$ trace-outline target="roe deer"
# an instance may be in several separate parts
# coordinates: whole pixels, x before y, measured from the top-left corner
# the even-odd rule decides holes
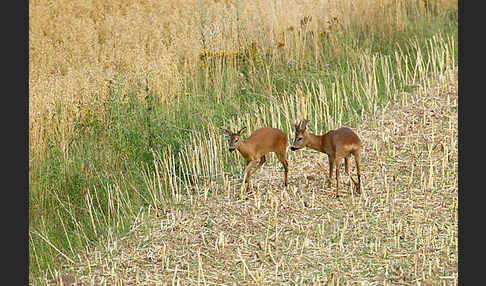
[[[357,188],[357,193],[361,194],[360,163],[360,151],[362,143],[359,137],[348,127],[343,127],[330,131],[323,135],[319,136],[312,134],[307,131],[307,125],[310,120],[304,120],[299,124],[295,124],[295,137],[293,143],[290,148],[293,151],[306,147],[325,153],[329,156],[329,177],[328,186],[330,189],[334,165],[336,169],[336,197],[338,197],[339,179],[339,167],[342,159],[345,158],[345,171],[349,176]],[[349,172],[349,159],[351,154],[354,156],[357,170],[358,182],[355,181]]]
[[[224,134],[229,136],[229,151],[232,152],[237,149],[246,161],[246,167],[244,171],[244,182],[241,189],[245,183],[249,183],[250,178],[266,161],[265,155],[270,152],[274,152],[284,168],[284,185],[287,186],[287,182],[288,164],[286,159],[287,139],[286,134],[280,130],[275,128],[266,127],[255,130],[245,141],[241,139],[242,132],[247,128],[243,127],[241,130],[235,133],[223,128],[222,130]],[[251,173],[251,168],[258,163],[255,169]]]

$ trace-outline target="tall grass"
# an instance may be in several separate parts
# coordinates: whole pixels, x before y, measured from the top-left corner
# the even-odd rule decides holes
[[[90,112],[103,112],[102,107],[110,93],[110,82],[117,81],[121,93],[133,92],[139,96],[144,96],[145,83],[149,85],[154,94],[162,100],[173,100],[187,91],[196,75],[201,75],[199,56],[203,50],[235,51],[254,41],[267,52],[271,66],[289,62],[301,68],[310,56],[318,63],[323,64],[340,54],[348,57],[353,53],[359,53],[349,41],[365,42],[371,49],[381,46],[381,42],[391,42],[395,39],[406,37],[407,29],[423,16],[441,14],[457,6],[457,1],[449,0],[405,1],[387,0],[329,1],[242,1],[114,1],[86,0],[80,1],[48,0],[29,1],[29,153],[32,159],[44,156],[50,144],[55,144],[68,153],[69,138],[74,134],[75,119]],[[217,96],[226,96],[226,92],[234,93],[238,90],[223,90],[219,84],[213,91]],[[324,48],[319,36],[330,37]],[[426,32],[427,28],[418,23],[418,27]],[[340,37],[341,33],[353,33],[346,37]],[[234,73],[229,79],[238,79]]]
[[[229,188],[228,176],[240,174],[240,159],[223,151],[224,142],[218,129],[223,126],[234,128],[244,125],[251,131],[265,125],[281,128],[289,134],[293,121],[305,117],[311,119],[317,132],[358,120],[364,112],[376,113],[386,100],[400,100],[400,92],[412,90],[415,84],[438,71],[454,67],[457,61],[457,14],[454,1],[442,1],[443,6],[423,6],[429,1],[362,1],[350,4],[329,2],[292,4],[288,2],[211,2],[195,1],[173,2],[29,1],[30,17],[29,99],[30,163],[29,231],[30,271],[32,277],[53,272],[60,262],[70,262],[79,249],[87,248],[103,235],[119,235],[129,230],[130,222],[145,207],[170,208],[201,194],[197,186],[203,183],[215,184],[215,190]]]

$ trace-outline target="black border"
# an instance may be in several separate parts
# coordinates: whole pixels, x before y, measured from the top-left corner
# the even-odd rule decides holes
[[[29,90],[28,86],[29,62],[29,1],[13,1],[8,3],[14,5],[4,5],[2,21],[2,26],[4,30],[2,47],[4,48],[3,54],[5,59],[2,66],[5,70],[2,82],[8,86],[3,89],[4,105],[3,121],[8,128],[3,133],[3,143],[7,143],[4,150],[7,156],[3,161],[6,167],[4,172],[7,183],[3,184],[4,206],[2,216],[5,222],[3,236],[4,257],[6,262],[4,272],[7,277],[3,279],[13,285],[29,285],[29,272],[28,263],[29,259],[28,234],[29,195],[28,191],[29,142]],[[14,200],[9,200],[13,194]]]
[[[473,242],[472,238],[481,236],[479,228],[477,235],[471,234],[466,239],[465,230],[465,224],[482,224],[476,219],[481,218],[481,214],[471,212],[474,208],[471,197],[472,193],[467,191],[482,191],[472,179],[477,177],[481,168],[470,164],[466,164],[467,160],[466,151],[467,148],[473,148],[470,143],[475,142],[467,139],[468,129],[471,130],[476,127],[474,122],[481,122],[480,118],[466,122],[466,115],[474,115],[477,110],[472,110],[473,105],[479,107],[483,105],[474,103],[474,99],[478,99],[478,89],[471,87],[471,83],[481,81],[479,77],[478,69],[467,73],[464,65],[468,58],[474,61],[475,54],[470,54],[472,46],[467,44],[468,36],[471,37],[484,27],[484,16],[480,16],[483,12],[478,4],[479,10],[472,8],[471,4],[465,15],[465,2],[474,3],[469,1],[462,1],[458,0],[459,27],[458,34],[458,146],[458,285],[473,285],[485,279],[475,280],[476,276],[479,278],[481,263],[474,263],[474,257],[470,257],[471,254],[476,254],[477,258],[481,258],[477,249],[478,244]],[[478,27],[469,32],[465,25],[466,20],[476,20],[475,26]],[[470,250],[467,256],[468,265],[466,264],[465,257],[466,244]],[[479,41],[481,37],[477,37],[477,41],[476,45],[482,46]],[[479,12],[478,15],[471,15],[474,10]],[[466,53],[467,49],[469,49],[469,58]],[[474,79],[470,77],[474,76],[478,77]],[[466,204],[469,211],[466,212]],[[476,138],[477,142],[482,139]],[[466,281],[473,282],[468,284]],[[468,218],[466,213],[470,214]],[[481,153],[476,151],[477,154]]]

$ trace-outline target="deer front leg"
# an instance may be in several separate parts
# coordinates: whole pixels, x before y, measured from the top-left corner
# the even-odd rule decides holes
[[[253,170],[250,175],[251,176],[257,172],[257,171],[266,161],[265,155],[263,155],[260,160],[258,164]]]
[[[335,194],[336,198],[339,197],[339,193],[338,195],[339,190],[339,186],[340,172],[339,168],[342,158],[343,157],[339,157],[341,156],[337,157],[335,161],[336,171],[336,192]]]
[[[247,165],[244,171],[244,176],[243,181],[241,185],[240,192],[242,193],[245,185],[248,184],[248,188],[249,186],[249,180],[251,175],[250,173],[251,169],[257,162],[257,160],[252,160],[247,162]]]
[[[332,184],[331,182],[333,175],[334,163],[335,159],[334,155],[329,155],[329,175],[328,184],[328,188],[331,188]]]
[[[284,169],[284,186],[287,187],[288,185],[288,178],[287,180],[288,174],[288,163],[285,157],[285,153],[281,152],[283,153],[276,153],[277,155],[277,157],[281,163]]]

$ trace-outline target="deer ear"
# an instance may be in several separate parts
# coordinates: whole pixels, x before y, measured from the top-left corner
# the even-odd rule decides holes
[[[296,131],[299,131],[299,123],[298,122],[294,122],[294,127]]]
[[[244,127],[242,129],[237,132],[239,133],[237,134],[242,135],[242,133],[248,128]]]
[[[221,128],[222,131],[224,135],[231,136],[232,132],[224,128]]]

